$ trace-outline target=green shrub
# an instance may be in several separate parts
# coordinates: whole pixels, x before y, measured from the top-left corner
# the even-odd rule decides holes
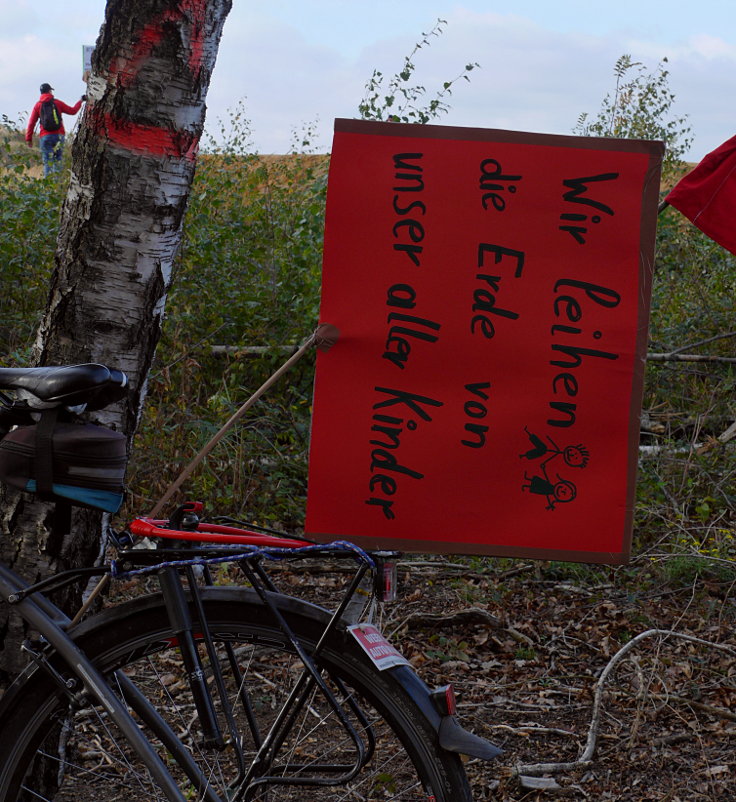
[[[260,157],[251,150],[249,125],[241,103],[222,127],[220,144],[207,143],[201,154],[189,204],[184,237],[129,475],[132,512],[146,511],[218,428],[317,325],[323,223],[328,157],[310,154],[311,129],[301,132],[291,157]],[[735,373],[729,363],[648,362],[643,403],[652,424],[642,439],[657,450],[641,462],[635,522],[635,551],[666,549],[691,553],[731,560],[734,529],[734,441],[724,446],[715,439],[734,419]],[[181,497],[206,500],[210,512],[298,528],[303,521],[314,358],[310,354],[265,395],[184,486]],[[42,180],[39,153],[24,146],[22,125],[4,118],[0,127],[0,257],[3,267],[3,292],[0,298],[0,346],[5,364],[26,364],[46,301],[67,172]],[[659,216],[650,331],[650,352],[699,352],[732,357],[734,339],[732,306],[736,291],[736,260],[671,209]],[[674,100],[663,63],[653,73],[624,55],[614,67],[616,86],[592,121],[581,114],[576,133],[666,139],[669,149],[664,182],[669,187],[687,167],[679,160],[690,138],[685,118],[672,115]],[[377,71],[367,85],[358,113],[365,118],[428,121],[444,113],[451,80],[427,102],[424,87],[413,84],[415,53],[441,31],[441,20],[387,82]],[[468,79],[469,63],[459,77]]]
[[[2,299],[0,303],[0,350],[3,364],[23,365],[27,363],[47,298],[59,225],[59,212],[68,175],[67,169],[41,180],[42,170],[38,148],[29,149],[25,143],[21,125],[3,116],[0,131],[0,255],[2,269]]]

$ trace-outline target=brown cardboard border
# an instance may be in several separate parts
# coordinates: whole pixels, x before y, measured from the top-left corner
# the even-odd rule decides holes
[[[603,137],[583,137],[570,135],[548,134],[499,129],[384,122],[341,118],[335,118],[334,131],[337,132],[420,138],[502,142],[549,146],[572,147],[579,149],[611,150],[638,153],[648,153],[653,157],[658,156],[660,167],[664,151],[664,143],[652,140],[626,139]]]
[[[578,551],[559,549],[538,549],[525,547],[503,546],[496,546],[456,541],[451,542],[394,538],[374,538],[363,536],[346,536],[346,540],[368,550],[388,550],[406,553],[466,555],[564,561],[574,562],[619,565],[625,564],[630,560],[627,552],[618,553]],[[321,533],[308,532],[305,536],[322,544],[335,542],[335,536]]]

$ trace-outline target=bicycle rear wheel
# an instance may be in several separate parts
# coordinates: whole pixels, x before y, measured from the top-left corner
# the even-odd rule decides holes
[[[230,724],[218,701],[218,717],[228,744],[223,749],[204,748],[190,691],[161,597],[155,595],[112,608],[78,627],[74,640],[130,702],[122,688],[129,680],[145,695],[197,763],[204,781],[194,785],[144,724],[144,729],[162,754],[187,799],[206,799],[209,787],[223,800],[235,799],[286,802],[354,800],[412,800],[454,802],[472,799],[459,757],[438,748],[436,734],[418,707],[389,671],[377,672],[348,633],[339,629],[327,643],[316,662],[339,704],[336,712],[314,686],[285,732],[278,754],[258,775],[272,778],[243,792],[240,780],[301,675],[303,665],[279,627],[269,622],[270,614],[253,591],[237,588],[215,588],[204,591],[205,616],[216,645],[217,660],[222,663],[231,713]],[[105,712],[86,700],[72,710],[66,697],[45,671],[36,671],[5,701],[0,734],[0,802],[47,799],[59,802],[148,802],[162,797],[135,756],[116,734]],[[276,596],[281,612],[302,643],[311,651],[323,632],[327,619],[325,610],[293,598]],[[210,664],[205,662],[208,685],[215,685]]]

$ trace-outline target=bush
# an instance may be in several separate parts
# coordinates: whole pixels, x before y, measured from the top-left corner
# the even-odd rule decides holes
[[[4,362],[19,366],[27,363],[47,298],[59,225],[59,214],[65,183],[66,169],[43,180],[40,157],[37,147],[30,151],[25,143],[21,125],[3,116],[0,126],[0,199],[0,261],[2,265],[3,281],[0,321],[0,350]]]
[[[220,145],[209,144],[201,155],[190,199],[183,243],[129,474],[131,510],[138,514],[150,507],[216,430],[315,328],[318,318],[322,234],[328,157],[310,154],[311,129],[302,132],[291,157],[260,157],[251,151],[249,125],[240,103],[223,129]],[[736,377],[729,363],[648,362],[644,402],[648,420],[642,442],[655,449],[641,461],[636,518],[636,551],[664,548],[674,553],[732,558],[735,501],[733,448],[714,439],[733,421]],[[309,355],[265,395],[185,485],[184,496],[207,501],[209,512],[298,528],[303,521],[314,358]],[[27,364],[47,295],[66,173],[41,180],[39,154],[26,148],[19,125],[3,118],[0,182],[0,253],[4,278],[0,309],[0,344],[7,364]],[[704,351],[716,356],[733,355],[732,299],[736,294],[735,258],[699,232],[673,209],[660,214],[650,332],[650,351],[661,353]],[[664,183],[670,186],[687,167],[679,159],[690,135],[684,118],[672,117],[673,100],[662,63],[654,73],[623,56],[614,68],[616,87],[592,122],[581,114],[576,133],[664,138],[670,147]],[[412,86],[414,52],[383,89],[383,75],[374,72],[359,111],[366,118],[425,121],[443,113],[451,80],[423,107],[424,88]],[[439,26],[421,40],[417,49],[439,32]]]

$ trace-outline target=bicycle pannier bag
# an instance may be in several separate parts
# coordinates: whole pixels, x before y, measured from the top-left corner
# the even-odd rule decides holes
[[[75,505],[100,509],[113,513],[119,509],[123,499],[123,482],[127,461],[126,437],[122,434],[98,425],[74,423],[56,423],[51,433],[50,443],[40,448],[47,454],[41,466],[36,464],[40,446],[39,433],[40,424],[16,427],[0,441],[0,480],[13,487],[30,492],[38,492],[40,485],[46,484],[51,490],[41,494],[52,499],[65,500]],[[48,453],[52,453],[49,481],[41,482],[39,468],[45,468],[48,476]]]

